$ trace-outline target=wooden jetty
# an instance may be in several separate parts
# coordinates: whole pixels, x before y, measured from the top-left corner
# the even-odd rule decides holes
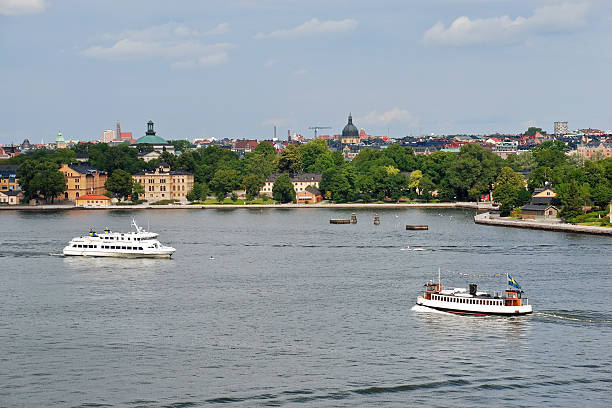
[[[351,222],[351,220],[349,219],[330,219],[330,224],[350,224]]]
[[[406,225],[406,230],[428,230],[428,225]]]

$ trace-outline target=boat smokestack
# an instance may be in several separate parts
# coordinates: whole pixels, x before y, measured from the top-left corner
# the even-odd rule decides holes
[[[470,295],[471,295],[475,296],[477,291],[477,284],[469,284],[469,291]]]

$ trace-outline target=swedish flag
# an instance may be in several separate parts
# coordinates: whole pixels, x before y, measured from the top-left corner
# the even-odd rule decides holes
[[[513,288],[521,289],[520,285],[508,274],[507,273],[508,285],[515,287]]]

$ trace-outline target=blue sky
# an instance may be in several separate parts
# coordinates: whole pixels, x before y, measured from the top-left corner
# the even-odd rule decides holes
[[[93,140],[120,119],[123,130],[142,136],[151,117],[160,136],[170,139],[202,137],[271,138],[274,123],[283,138],[289,129],[311,138],[310,125],[332,126],[331,134],[340,132],[350,111],[356,125],[371,134],[398,137],[410,134],[520,132],[532,124],[551,131],[553,120],[567,120],[571,129],[590,127],[612,130],[610,110],[612,46],[612,2],[604,0],[207,0],[198,1],[92,0],[0,0],[0,68],[2,96],[0,100],[0,143],[51,140],[59,130],[69,139]]]

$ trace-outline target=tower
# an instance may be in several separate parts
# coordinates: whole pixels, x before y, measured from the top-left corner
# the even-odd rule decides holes
[[[117,121],[116,126],[116,139],[120,139],[121,137],[121,132],[120,123],[121,122]]]
[[[154,122],[151,120],[149,120],[147,124],[147,128],[146,135],[155,135],[156,132],[154,130]]]

